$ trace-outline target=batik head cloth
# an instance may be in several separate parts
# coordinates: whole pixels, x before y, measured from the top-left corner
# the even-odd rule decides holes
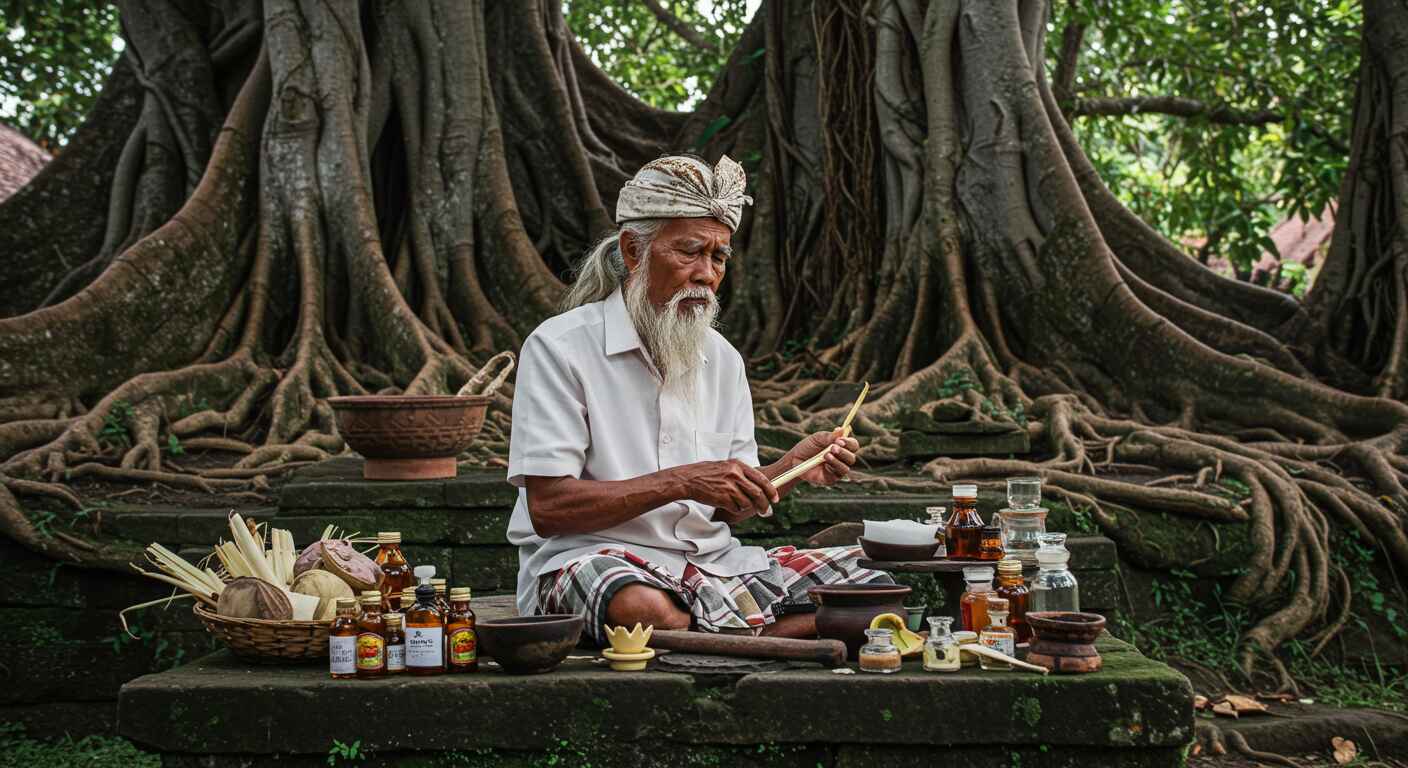
[[[649,162],[622,188],[617,202],[616,219],[617,224],[642,219],[693,218],[714,217],[736,232],[741,218],[743,205],[752,203],[752,198],[745,194],[746,175],[741,165],[724,155],[712,169],[704,161],[685,156],[669,156]]]

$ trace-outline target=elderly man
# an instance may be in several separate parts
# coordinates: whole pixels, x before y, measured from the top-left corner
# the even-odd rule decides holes
[[[828,486],[846,475],[860,445],[836,432],[809,435],[774,464],[759,467],[751,398],[741,356],[714,328],[718,310],[716,294],[732,255],[730,240],[747,198],[743,168],[725,156],[714,169],[693,157],[671,156],[647,163],[621,191],[615,219],[621,228],[589,251],[561,313],[540,325],[523,345],[513,407],[509,480],[521,488],[509,529],[509,541],[519,547],[518,606],[520,613],[576,613],[585,616],[588,635],[603,644],[603,625],[651,624],[658,628],[816,636],[806,588],[817,584],[889,582],[887,575],[857,567],[858,548],[802,549],[741,546],[729,525],[762,514],[798,481]],[[770,480],[822,451],[830,452],[824,462],[780,489]]]

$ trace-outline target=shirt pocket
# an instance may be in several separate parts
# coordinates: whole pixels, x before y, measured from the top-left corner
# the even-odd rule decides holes
[[[730,458],[735,435],[730,432],[717,432],[695,431],[696,455],[698,461],[723,460]]]

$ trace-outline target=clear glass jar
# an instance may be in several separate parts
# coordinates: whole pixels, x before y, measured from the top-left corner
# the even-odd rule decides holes
[[[923,650],[923,667],[926,671],[945,672],[955,672],[961,669],[958,640],[951,632],[952,618],[945,616],[929,617],[930,633]]]
[[[928,516],[927,524],[936,525],[936,532],[935,537],[938,542],[938,547],[933,557],[941,559],[947,557],[946,528],[946,521],[945,516],[946,508],[942,506],[930,506],[925,508]]]
[[[867,642],[859,651],[859,664],[861,671],[885,674],[899,671],[901,667],[901,657],[898,648],[893,644],[891,629],[866,629]]]
[[[1077,581],[1067,566],[1071,554],[1063,546],[1059,548],[1043,546],[1036,553],[1039,570],[1031,583],[1028,608],[1028,612],[1051,611],[1079,611],[1079,598]]]

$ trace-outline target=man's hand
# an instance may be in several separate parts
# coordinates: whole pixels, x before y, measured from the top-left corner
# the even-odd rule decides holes
[[[779,500],[778,493],[766,476],[757,469],[735,459],[720,461],[707,461],[680,466],[672,470],[684,485],[686,498],[716,507],[714,519],[733,524],[752,516],[765,513],[769,505]]]
[[[830,486],[848,474],[851,466],[856,463],[856,455],[860,447],[858,441],[851,437],[842,437],[840,428],[827,432],[819,432],[811,434],[793,447],[787,454],[787,466],[795,466],[823,451],[831,451],[825,461],[802,475],[800,480],[816,485]]]

